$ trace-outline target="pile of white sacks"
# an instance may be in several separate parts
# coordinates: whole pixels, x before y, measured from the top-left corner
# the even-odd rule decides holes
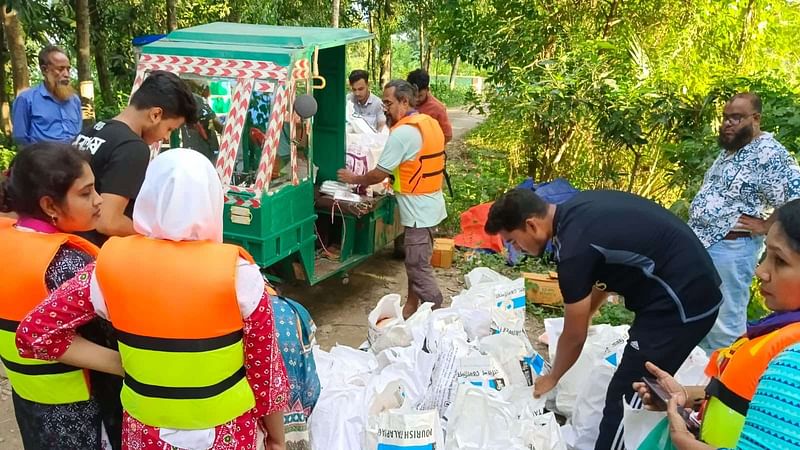
[[[315,347],[314,353],[322,391],[310,420],[311,442],[315,450],[452,449],[552,450],[593,448],[605,398],[605,390],[621,358],[627,335],[627,327],[593,326],[581,357],[547,398],[534,399],[531,391],[536,378],[549,370],[549,364],[533,348],[525,331],[525,296],[523,279],[510,280],[489,269],[478,268],[466,275],[466,290],[454,297],[450,307],[433,311],[430,304],[423,304],[412,317],[403,321],[399,295],[391,294],[384,297],[370,314],[368,340],[361,350],[339,345],[326,352]],[[563,323],[562,318],[544,322],[552,360]],[[546,410],[555,411],[567,418],[567,424],[560,428],[553,413]],[[702,361],[690,364],[690,371],[696,372]]]

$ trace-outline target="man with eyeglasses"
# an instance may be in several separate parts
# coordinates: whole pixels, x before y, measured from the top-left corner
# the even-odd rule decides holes
[[[739,93],[732,97],[725,106],[718,137],[721,152],[705,175],[702,186],[691,204],[689,225],[707,249],[722,280],[723,303],[714,327],[700,345],[707,351],[727,347],[745,332],[750,291],[756,265],[764,244],[764,237],[774,220],[771,212],[790,200],[800,197],[800,169],[794,157],[772,135],[760,129],[762,102],[758,95],[751,93]]]
[[[341,169],[337,172],[339,181],[350,184],[366,186],[377,184],[389,176],[394,178],[393,189],[396,195],[401,222],[404,227],[405,266],[408,280],[408,297],[403,309],[404,318],[410,317],[422,302],[432,302],[437,309],[442,306],[443,299],[431,263],[435,227],[447,217],[446,208],[442,188],[445,159],[444,151],[445,139],[440,126],[436,120],[416,110],[417,93],[415,88],[405,80],[392,80],[384,88],[383,105],[391,132],[375,168],[364,175],[359,176],[347,169]]]
[[[14,101],[12,108],[12,136],[15,142],[21,146],[43,141],[72,142],[80,131],[82,121],[81,102],[71,85],[71,68],[69,59],[63,50],[57,46],[49,45],[40,51],[38,59],[43,75],[43,80],[41,84],[21,92]]]

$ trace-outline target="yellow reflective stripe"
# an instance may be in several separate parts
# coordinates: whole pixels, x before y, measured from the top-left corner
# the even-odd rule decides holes
[[[82,370],[62,374],[46,375],[27,375],[19,374],[10,370],[6,370],[9,380],[14,391],[21,397],[27,400],[44,404],[66,404],[89,400],[89,390]]]
[[[77,370],[65,373],[42,375],[28,375],[16,372],[6,367],[6,372],[13,389],[21,398],[44,404],[65,404],[89,400],[89,390],[82,370]],[[53,364],[52,362],[20,357],[15,344],[15,333],[2,330],[0,334],[0,355],[8,361],[22,365],[37,366],[49,364]]]
[[[141,383],[169,387],[202,387],[212,385],[220,382],[243,366],[244,362],[243,342],[241,341],[215,350],[202,352],[166,352],[134,348],[119,342],[119,349],[125,371]]]
[[[722,401],[715,397],[711,397],[707,402],[700,432],[700,436],[703,441],[715,448],[735,448],[744,425],[745,417],[732,409],[726,406]]]
[[[402,186],[400,176],[400,172],[399,165],[394,171],[394,179],[392,187],[395,193],[402,193]]]
[[[15,333],[9,332],[5,330],[0,330],[0,356],[12,362],[29,365],[50,364],[50,362],[42,360],[24,358],[19,355],[15,340]]]
[[[234,419],[255,406],[255,398],[246,378],[223,393],[216,396],[204,399],[179,400],[147,397],[139,395],[128,387],[124,385],[121,394],[121,400],[124,408],[130,415],[146,425],[175,429],[202,429],[211,428]]]

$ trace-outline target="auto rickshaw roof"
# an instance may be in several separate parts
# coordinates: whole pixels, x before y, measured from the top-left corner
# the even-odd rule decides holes
[[[234,23],[216,22],[173,31],[165,38],[142,47],[142,52],[147,54],[242,59],[269,61],[285,66],[291,63],[292,57],[298,53],[316,48],[322,49],[340,46],[355,42],[372,39],[372,33],[359,29],[298,27],[242,24]]]

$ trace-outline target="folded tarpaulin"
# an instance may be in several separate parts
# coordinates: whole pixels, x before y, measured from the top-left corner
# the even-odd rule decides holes
[[[549,182],[535,183],[532,178],[528,178],[516,187],[518,188],[529,189],[536,193],[541,198],[547,202],[553,204],[560,204],[565,202],[572,198],[579,190],[575,188],[566,179],[558,177]]]
[[[461,233],[454,238],[456,246],[464,248],[482,249],[498,253],[502,252],[505,247],[507,251],[509,265],[515,265],[521,261],[523,255],[509,246],[504,244],[499,236],[491,236],[485,233],[484,229],[492,202],[474,206],[461,214]],[[516,188],[531,189],[548,203],[561,204],[572,198],[578,191],[566,179],[557,178],[549,182],[535,183],[532,178],[528,178]]]
[[[473,207],[461,214],[461,228],[462,232],[453,239],[456,246],[464,248],[484,249],[499,253],[503,248],[503,244],[502,239],[498,236],[491,236],[484,232],[484,227],[488,218],[488,214],[492,203],[485,203]]]

